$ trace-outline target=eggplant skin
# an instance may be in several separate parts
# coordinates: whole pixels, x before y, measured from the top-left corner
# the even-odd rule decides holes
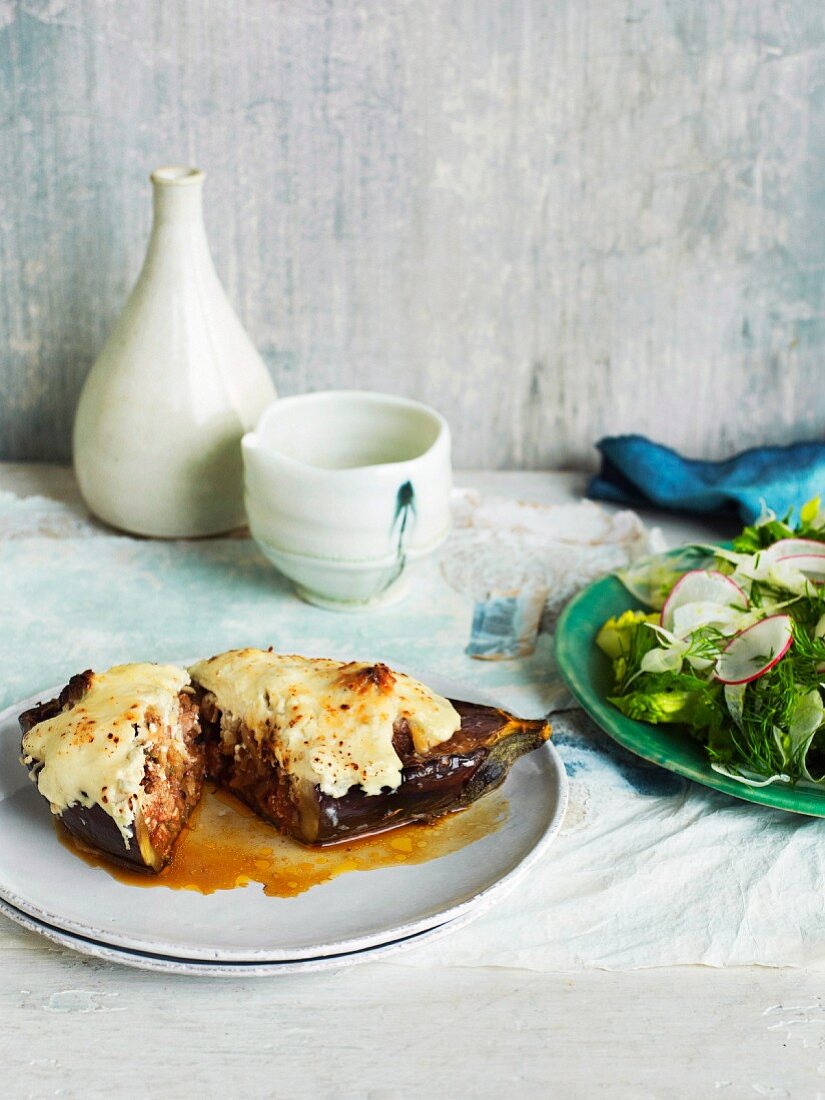
[[[162,868],[164,860],[147,845],[148,837],[144,839],[143,852],[136,834],[146,831],[133,827],[126,839],[110,815],[98,804],[88,807],[76,804],[55,815],[80,846],[92,854],[105,856],[107,860],[127,869],[150,874],[155,873]],[[29,773],[36,776],[36,766],[29,766]]]
[[[403,757],[402,783],[396,790],[369,797],[356,787],[335,800],[315,789],[317,809],[317,831],[314,837],[299,838],[314,844],[328,844],[417,821],[426,822],[466,807],[503,784],[516,760],[540,747],[550,737],[551,729],[547,720],[521,720],[500,709],[452,700],[462,719],[461,728],[451,740],[438,746],[425,758]],[[305,831],[313,816],[305,812],[301,815]]]
[[[127,842],[111,817],[98,804],[88,808],[74,804],[61,812],[59,819],[81,848],[95,855],[102,855],[110,862],[129,870],[150,874],[158,872],[164,864],[164,859],[145,847],[143,853],[137,838],[137,830],[132,827]]]
[[[18,721],[21,732],[25,734],[37,724],[57,716],[65,709],[73,706],[83,698],[92,682],[93,674],[92,670],[87,670],[72,677],[57,697],[39,704],[20,714]]]

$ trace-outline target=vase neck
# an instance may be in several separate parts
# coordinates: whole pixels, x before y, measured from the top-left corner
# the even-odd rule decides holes
[[[153,185],[154,219],[154,227],[158,228],[163,225],[187,226],[191,228],[203,228],[202,192],[204,173],[198,168],[182,166],[158,168],[150,177]]]

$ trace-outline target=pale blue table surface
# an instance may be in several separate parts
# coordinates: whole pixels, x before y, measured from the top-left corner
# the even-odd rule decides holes
[[[272,646],[280,651],[348,659],[384,660],[426,674],[428,670],[454,680],[501,692],[503,700],[533,712],[543,710],[542,694],[555,681],[549,639],[544,638],[532,658],[504,663],[476,662],[465,655],[472,615],[472,600],[456,592],[443,580],[434,561],[413,578],[411,594],[396,606],[364,614],[342,614],[319,609],[302,602],[249,539],[229,538],[188,542],[158,542],[113,535],[90,538],[20,538],[0,543],[0,660],[3,668],[0,703],[4,707],[26,696],[57,685],[84,668],[137,660],[182,661],[241,646]]]

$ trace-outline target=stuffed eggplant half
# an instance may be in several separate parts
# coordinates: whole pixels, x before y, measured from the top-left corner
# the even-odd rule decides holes
[[[205,776],[229,790],[282,832],[307,845],[323,845],[417,821],[427,821],[464,807],[502,783],[516,758],[540,746],[551,734],[547,722],[521,720],[495,708],[445,699],[417,681],[382,664],[345,663],[244,648],[198,662],[187,672],[173,666],[138,664],[73,677],[59,697],[21,714],[22,760],[53,811],[82,844],[122,864],[157,873],[170,859],[175,841],[199,799]]]
[[[152,664],[131,664],[114,667],[100,675],[89,670],[73,677],[58,697],[20,715],[22,762],[67,829],[83,845],[121,865],[156,873],[169,861],[174,843],[201,796],[204,774],[204,756],[197,711],[187,672],[178,667]]]
[[[196,664],[190,671],[198,699],[209,774],[283,832],[306,844],[323,845],[417,821],[426,821],[464,807],[502,783],[515,759],[541,745],[551,734],[546,721],[523,721],[495,708],[447,700],[415,680],[382,664],[346,663],[247,649],[228,652]]]

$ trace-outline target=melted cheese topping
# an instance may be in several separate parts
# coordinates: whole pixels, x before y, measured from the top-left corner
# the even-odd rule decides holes
[[[23,764],[36,767],[31,774],[41,792],[51,803],[52,812],[58,814],[71,805],[79,804],[87,808],[98,805],[115,820],[125,840],[130,837],[148,750],[177,729],[180,690],[190,682],[185,670],[172,666],[139,663],[117,666],[101,674],[94,674],[90,688],[78,703],[53,718],[40,722],[25,734],[22,741]]]
[[[279,654],[253,649],[227,652],[196,664],[189,670],[193,680],[212,693],[228,725],[240,720],[250,729],[259,744],[268,741],[280,765],[291,777],[308,781],[332,797],[340,797],[357,784],[369,795],[378,795],[383,788],[395,789],[400,785],[402,764],[392,744],[394,722],[402,716],[407,720],[415,749],[421,753],[451,738],[462,722],[451,703],[414,679],[381,666]]]

